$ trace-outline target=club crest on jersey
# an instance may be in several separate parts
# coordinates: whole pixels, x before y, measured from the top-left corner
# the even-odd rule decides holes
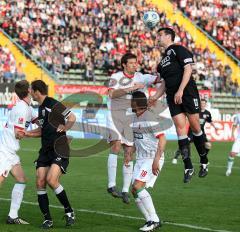
[[[172,55],[171,54],[171,50],[168,50],[167,53],[168,56]]]
[[[45,109],[43,109],[42,112],[42,116],[45,117]]]
[[[19,118],[18,120],[18,124],[23,124],[24,120],[24,118]]]

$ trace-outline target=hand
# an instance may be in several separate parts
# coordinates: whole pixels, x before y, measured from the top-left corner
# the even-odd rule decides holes
[[[160,170],[159,169],[159,160],[158,159],[154,159],[152,166],[152,173],[157,176],[158,175]]]
[[[127,167],[131,166],[129,164],[129,163],[131,160],[131,155],[126,155],[125,153],[124,160],[124,165]]]
[[[21,131],[19,130],[17,131],[16,132],[16,136],[15,134],[16,139],[21,140],[23,137],[24,139],[25,133],[25,131]]]
[[[134,87],[133,85],[134,90],[141,89],[142,89],[146,86],[142,83],[139,83],[138,82],[134,83]]]
[[[176,104],[182,104],[182,100],[183,92],[182,90],[178,90],[175,95],[174,98],[175,105]]]
[[[61,124],[60,124],[57,129],[57,132],[65,132],[66,130],[65,126]]]
[[[157,102],[157,100],[154,96],[150,96],[148,100],[148,107],[155,106]]]

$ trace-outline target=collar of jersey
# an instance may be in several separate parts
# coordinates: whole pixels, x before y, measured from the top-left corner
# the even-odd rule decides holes
[[[29,106],[31,105],[26,101],[23,99],[21,100],[24,102]]]
[[[124,76],[131,79],[134,77],[134,73],[133,75],[128,74],[124,72],[123,71]]]

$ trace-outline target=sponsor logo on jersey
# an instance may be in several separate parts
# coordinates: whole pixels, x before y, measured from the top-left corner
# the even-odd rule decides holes
[[[19,118],[18,120],[18,124],[23,124],[24,120],[24,118]]]

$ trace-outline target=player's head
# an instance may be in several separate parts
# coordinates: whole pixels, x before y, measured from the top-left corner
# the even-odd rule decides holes
[[[137,91],[132,94],[132,97],[131,104],[132,110],[135,114],[136,113],[142,110],[146,110],[148,105],[147,98],[145,94],[146,93],[144,93],[140,91]]]
[[[25,80],[21,80],[21,81],[16,82],[15,87],[15,92],[19,98],[20,99],[22,100],[23,99],[27,97],[28,97],[28,96],[30,92],[29,86],[29,82]]]
[[[201,99],[201,110],[205,110],[207,102],[207,100],[205,99]]]
[[[126,54],[122,56],[121,61],[121,65],[124,72],[130,74],[134,74],[136,72],[138,64],[137,61],[137,56],[131,53],[126,53]]]
[[[160,46],[164,46],[163,47],[170,45],[169,44],[174,42],[175,38],[175,33],[173,29],[166,27],[162,28],[161,27],[158,31],[158,37]]]
[[[48,87],[45,82],[44,82],[41,80],[36,80],[31,83],[31,94],[34,100],[38,101],[42,96],[46,96],[48,93]]]

